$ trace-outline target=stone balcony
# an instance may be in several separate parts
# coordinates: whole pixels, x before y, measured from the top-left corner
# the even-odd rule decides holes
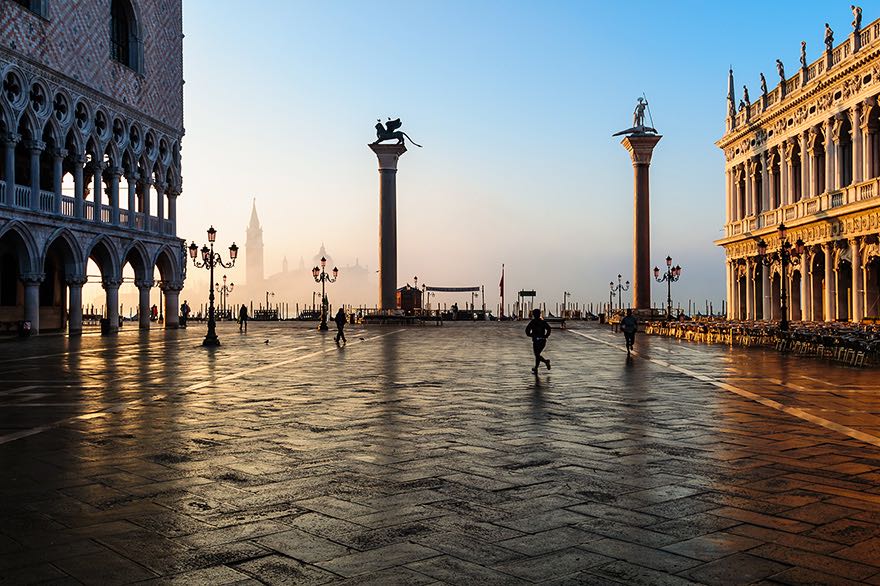
[[[60,217],[141,231],[158,235],[176,236],[176,222],[172,219],[166,219],[153,216],[148,217],[149,222],[145,222],[146,218],[144,213],[120,209],[105,204],[100,206],[100,218],[96,220],[94,201],[83,201],[81,214],[77,214],[75,198],[44,190],[38,191],[38,202],[33,201],[34,192],[31,187],[17,184],[11,190],[5,181],[0,180],[0,207],[40,213],[55,217]]]

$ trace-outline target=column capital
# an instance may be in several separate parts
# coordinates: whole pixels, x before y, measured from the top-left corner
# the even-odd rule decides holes
[[[116,177],[117,179],[124,174],[124,169],[120,167],[116,166],[109,166],[108,171],[110,175]]]
[[[3,134],[0,138],[4,144],[9,145],[14,145],[18,143],[22,138],[20,134],[11,132]]]
[[[30,272],[32,273],[23,273],[19,275],[19,280],[26,285],[38,285],[44,281],[46,276],[45,273]]]
[[[168,189],[167,193],[168,197],[173,199],[179,197],[182,192],[179,186],[175,186],[168,188]]]
[[[143,280],[139,279],[134,282],[135,286],[139,289],[147,289],[152,288],[156,283],[152,280]]]
[[[90,167],[97,172],[102,172],[107,166],[105,162],[101,160],[94,159],[89,162]]]
[[[77,165],[81,167],[88,163],[88,157],[84,154],[75,154],[69,157],[72,162]]]
[[[88,282],[88,278],[85,276],[72,276],[65,278],[65,283],[70,287],[81,287]]]
[[[55,147],[57,148],[53,148],[51,152],[54,157],[63,159],[67,157],[68,153],[68,150],[64,148],[59,148]]]
[[[110,289],[118,289],[121,284],[124,281],[120,278],[104,277],[106,278],[102,278],[102,286],[105,290]]]
[[[33,153],[40,154],[46,147],[46,143],[42,141],[38,140],[29,140],[24,143],[25,148]]]
[[[643,135],[636,134],[627,136],[620,142],[624,147],[630,153],[633,165],[650,165],[654,148],[663,135],[651,135],[647,134]]]
[[[404,144],[380,144],[372,143],[367,146],[377,155],[380,170],[397,170],[398,160],[407,150]]]
[[[155,181],[154,186],[157,192],[161,194],[164,194],[167,184],[160,182],[156,182]]]
[[[183,281],[160,281],[160,287],[163,292],[169,292],[167,291],[177,292],[181,291],[184,287]]]

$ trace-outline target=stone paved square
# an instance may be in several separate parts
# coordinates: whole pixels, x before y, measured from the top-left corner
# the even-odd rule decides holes
[[[553,333],[547,350],[554,368],[531,375],[531,349],[519,323],[447,324],[441,327],[353,327],[343,348],[307,325],[254,323],[246,336],[227,323],[219,326],[223,347],[201,349],[202,328],[148,333],[124,331],[118,338],[49,336],[8,344],[0,366],[0,575],[9,583],[51,583],[490,584],[880,583],[880,423],[875,372],[802,361],[770,351],[699,345],[670,339],[640,337],[635,358],[627,361],[620,337],[589,323]]]

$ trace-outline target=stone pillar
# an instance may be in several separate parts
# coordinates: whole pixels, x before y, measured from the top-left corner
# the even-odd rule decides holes
[[[81,335],[83,325],[82,296],[82,287],[87,281],[86,277],[70,277],[66,279],[69,294],[68,319],[68,331],[69,335]]]
[[[119,309],[118,290],[122,281],[118,279],[108,278],[102,279],[102,286],[105,290],[106,298],[107,318],[109,323],[108,334],[116,334],[119,330]]]
[[[863,303],[864,297],[863,291],[864,287],[862,262],[860,244],[861,246],[861,237],[855,237],[850,240],[850,244],[852,251],[852,285],[851,294],[852,316],[853,323],[860,323],[864,315]]]
[[[743,216],[740,207],[740,203],[742,195],[740,189],[740,184],[743,174],[743,165],[738,165],[733,169],[732,200],[731,207],[732,217],[732,221],[737,221],[741,220]]]
[[[767,212],[770,208],[770,196],[769,163],[770,159],[768,150],[760,154],[761,160],[761,169],[762,187],[760,195],[760,209]]]
[[[170,235],[175,236],[177,235],[177,211],[176,204],[178,196],[181,194],[178,188],[173,188],[168,191],[168,218],[171,226]]]
[[[725,173],[726,209],[725,221],[729,224],[733,219],[732,209],[733,197],[733,192],[732,185],[733,187],[732,173],[730,169],[727,169]]]
[[[37,140],[32,140],[26,142],[26,147],[30,154],[30,180],[31,184],[30,199],[30,209],[33,211],[40,211],[40,157],[47,143]]]
[[[86,158],[81,155],[76,155],[71,158],[73,164],[74,192],[74,216],[81,219],[84,218],[84,166],[86,162]]]
[[[788,177],[787,176],[788,189],[785,198],[785,204],[787,205],[796,202],[796,173],[794,165],[794,147],[796,143],[794,137],[786,142],[786,153]]]
[[[833,267],[834,261],[834,246],[833,242],[827,242],[823,244],[823,250],[825,255],[824,272],[825,282],[824,317],[824,321],[829,322],[834,321],[836,313],[835,307],[836,303],[836,297],[834,293],[834,284],[835,272]]]
[[[102,222],[101,216],[102,200],[102,174],[105,165],[102,160],[96,159],[92,161],[93,179],[93,192],[94,214],[94,222],[98,223]]]
[[[142,189],[143,205],[143,230],[149,232],[151,231],[150,219],[151,207],[150,203],[151,197],[150,191],[152,184],[151,177],[147,176],[140,181],[140,185]]]
[[[136,280],[135,284],[139,292],[138,314],[139,328],[143,330],[150,330],[150,311],[151,307],[150,300],[150,295],[151,289],[154,285],[154,282],[150,280]]]
[[[657,135],[644,135],[634,134],[624,138],[621,143],[630,153],[634,170],[634,241],[633,264],[633,307],[638,310],[651,310],[651,288],[652,270],[650,260],[650,222],[649,171],[653,150],[663,136]]]
[[[404,144],[371,144],[368,145],[378,158],[380,179],[379,258],[379,308],[385,310],[396,310],[397,268],[396,194],[396,179],[397,167],[399,159],[407,150]]]
[[[157,223],[157,227],[156,232],[163,234],[164,232],[164,226],[165,212],[164,208],[165,198],[165,193],[166,185],[162,183],[156,183],[155,187],[157,195],[157,207],[156,211]]]
[[[128,186],[128,208],[129,212],[128,217],[128,228],[135,228],[136,224],[137,204],[136,205],[137,183],[139,176],[136,171],[129,171],[126,175]]]
[[[39,321],[40,298],[39,294],[40,290],[40,286],[46,275],[42,273],[24,273],[19,277],[24,286],[24,320],[31,322],[31,334],[35,335],[39,333],[40,326]]]
[[[67,149],[55,148],[52,153],[53,157],[53,180],[54,202],[53,210],[55,214],[61,214],[62,210],[62,195],[63,173],[63,161],[67,154]]]
[[[876,107],[876,97],[870,97],[863,102],[862,107],[861,125],[863,161],[863,180],[868,180],[874,178],[874,155],[873,142],[869,125],[870,118],[873,108]]]
[[[745,203],[743,211],[743,217],[751,217],[754,213],[754,209],[753,205],[754,201],[755,181],[755,167],[751,159],[748,159],[745,164],[746,177],[745,184]]]
[[[818,137],[818,133],[815,128],[810,128],[807,139],[809,156],[809,175],[808,190],[805,196],[811,198],[819,195],[818,178],[818,158],[816,155],[816,142]]]
[[[726,263],[726,292],[727,306],[726,317],[728,320],[733,319],[732,306],[734,278],[733,265],[729,260]]]
[[[119,196],[119,179],[123,172],[123,169],[115,166],[109,170],[110,181],[109,190],[109,194],[111,209],[111,215],[110,220],[111,224],[118,226],[119,224],[120,207]]]
[[[5,166],[5,175],[4,179],[6,183],[6,205],[14,205],[14,190],[16,180],[15,173],[15,151],[17,143],[21,140],[21,135],[14,133],[7,133],[3,138]]]
[[[789,188],[789,168],[788,153],[789,149],[788,145],[788,141],[783,141],[779,146],[780,165],[779,168],[780,194],[778,203],[780,208],[788,203],[787,196]]]
[[[164,309],[165,329],[175,329],[179,328],[179,293],[183,287],[183,283],[171,282],[173,283],[166,283],[162,288],[164,295],[165,311]]]
[[[853,184],[860,183],[863,179],[862,167],[863,161],[863,147],[860,116],[860,104],[855,104],[850,109],[852,145],[853,152],[852,157],[852,172]]]
[[[800,259],[800,272],[801,276],[800,287],[800,312],[802,321],[812,321],[810,309],[811,305],[809,281],[810,278],[808,269],[809,263],[809,253],[805,250]]]
[[[807,132],[799,133],[799,141],[801,161],[801,171],[800,184],[801,188],[799,200],[809,197],[809,182],[810,158],[807,147]]]
[[[832,137],[834,126],[833,119],[826,119],[823,124],[825,153],[825,173],[826,193],[836,189],[835,167],[835,142]]]
[[[750,320],[754,320],[756,316],[755,303],[754,262],[748,258],[746,268],[747,268],[746,281],[746,319]]]
[[[768,267],[762,266],[762,314],[764,320],[769,320],[771,312],[771,297],[772,293],[770,281],[770,272]]]

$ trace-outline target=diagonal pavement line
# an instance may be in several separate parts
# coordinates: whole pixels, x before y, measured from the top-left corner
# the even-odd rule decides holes
[[[875,446],[880,447],[880,438],[834,422],[815,415],[796,407],[790,407],[747,390],[718,380],[665,361],[643,356],[647,360],[661,366],[677,371],[690,377],[713,385],[722,389],[779,411],[839,433],[849,437]],[[588,334],[570,330],[571,333],[575,334],[625,352],[625,347],[618,345]],[[635,356],[642,356],[639,352],[633,351]]]
[[[301,361],[332,351],[338,351],[338,347],[330,347],[303,355],[261,366],[243,370],[210,380],[192,384],[177,391],[159,394],[126,402],[112,404],[99,411],[79,415],[63,419],[55,422],[6,435],[0,436],[0,445],[45,432],[76,421],[83,421],[102,417],[112,413],[120,413],[131,406],[159,401],[172,396],[181,395],[213,385],[219,382],[224,382],[259,372]],[[402,329],[355,341],[354,346],[406,331]]]

